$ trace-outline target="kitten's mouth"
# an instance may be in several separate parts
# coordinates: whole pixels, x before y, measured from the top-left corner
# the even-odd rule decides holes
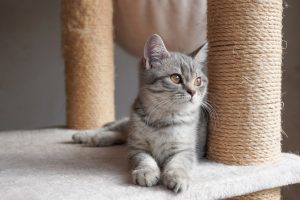
[[[195,98],[191,97],[188,102],[193,103],[194,103],[194,99]]]
[[[190,98],[186,98],[183,103],[193,103],[194,101],[192,97]]]
[[[184,97],[178,98],[177,102],[180,104],[185,104],[189,103],[193,104],[194,103],[194,99],[195,98],[186,96]]]

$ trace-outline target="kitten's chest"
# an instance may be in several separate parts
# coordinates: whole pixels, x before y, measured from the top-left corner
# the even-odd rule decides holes
[[[184,149],[191,149],[195,147],[196,141],[196,127],[192,126],[186,126],[184,129],[182,128],[175,127],[162,130],[156,132],[147,137],[147,142],[149,146],[149,150],[153,156],[158,162],[158,163],[162,163],[168,158],[172,155],[176,154]]]

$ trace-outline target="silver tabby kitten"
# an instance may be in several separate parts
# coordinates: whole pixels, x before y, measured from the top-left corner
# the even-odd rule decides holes
[[[200,118],[201,114],[200,106],[205,104],[205,99],[208,81],[204,71],[206,66],[206,44],[193,56],[189,56],[179,53],[168,52],[161,38],[156,34],[151,36],[145,44],[144,53],[144,57],[141,63],[139,93],[132,107],[130,118],[124,119],[110,123],[99,129],[85,131],[79,132],[73,136],[73,140],[78,143],[85,143],[92,144],[96,146],[107,146],[127,141],[129,149],[129,157],[132,163],[133,168],[132,173],[133,183],[144,186],[152,186],[161,181],[163,185],[177,193],[187,189],[190,177],[189,175],[197,158],[203,156],[206,139],[206,122]]]

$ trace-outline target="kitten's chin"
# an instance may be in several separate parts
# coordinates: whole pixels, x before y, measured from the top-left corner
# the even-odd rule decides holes
[[[179,105],[186,106],[193,106],[197,107],[200,106],[201,102],[198,98],[184,98],[186,99],[182,99],[176,103]]]

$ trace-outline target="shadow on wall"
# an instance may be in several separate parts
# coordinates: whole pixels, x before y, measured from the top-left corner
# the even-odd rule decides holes
[[[9,0],[4,0],[0,2],[0,10],[1,14],[0,23],[0,101],[0,129],[13,129],[30,128],[55,125],[64,123],[64,78],[63,74],[64,70],[60,48],[59,5],[59,1],[47,1],[29,0],[25,1]]]

